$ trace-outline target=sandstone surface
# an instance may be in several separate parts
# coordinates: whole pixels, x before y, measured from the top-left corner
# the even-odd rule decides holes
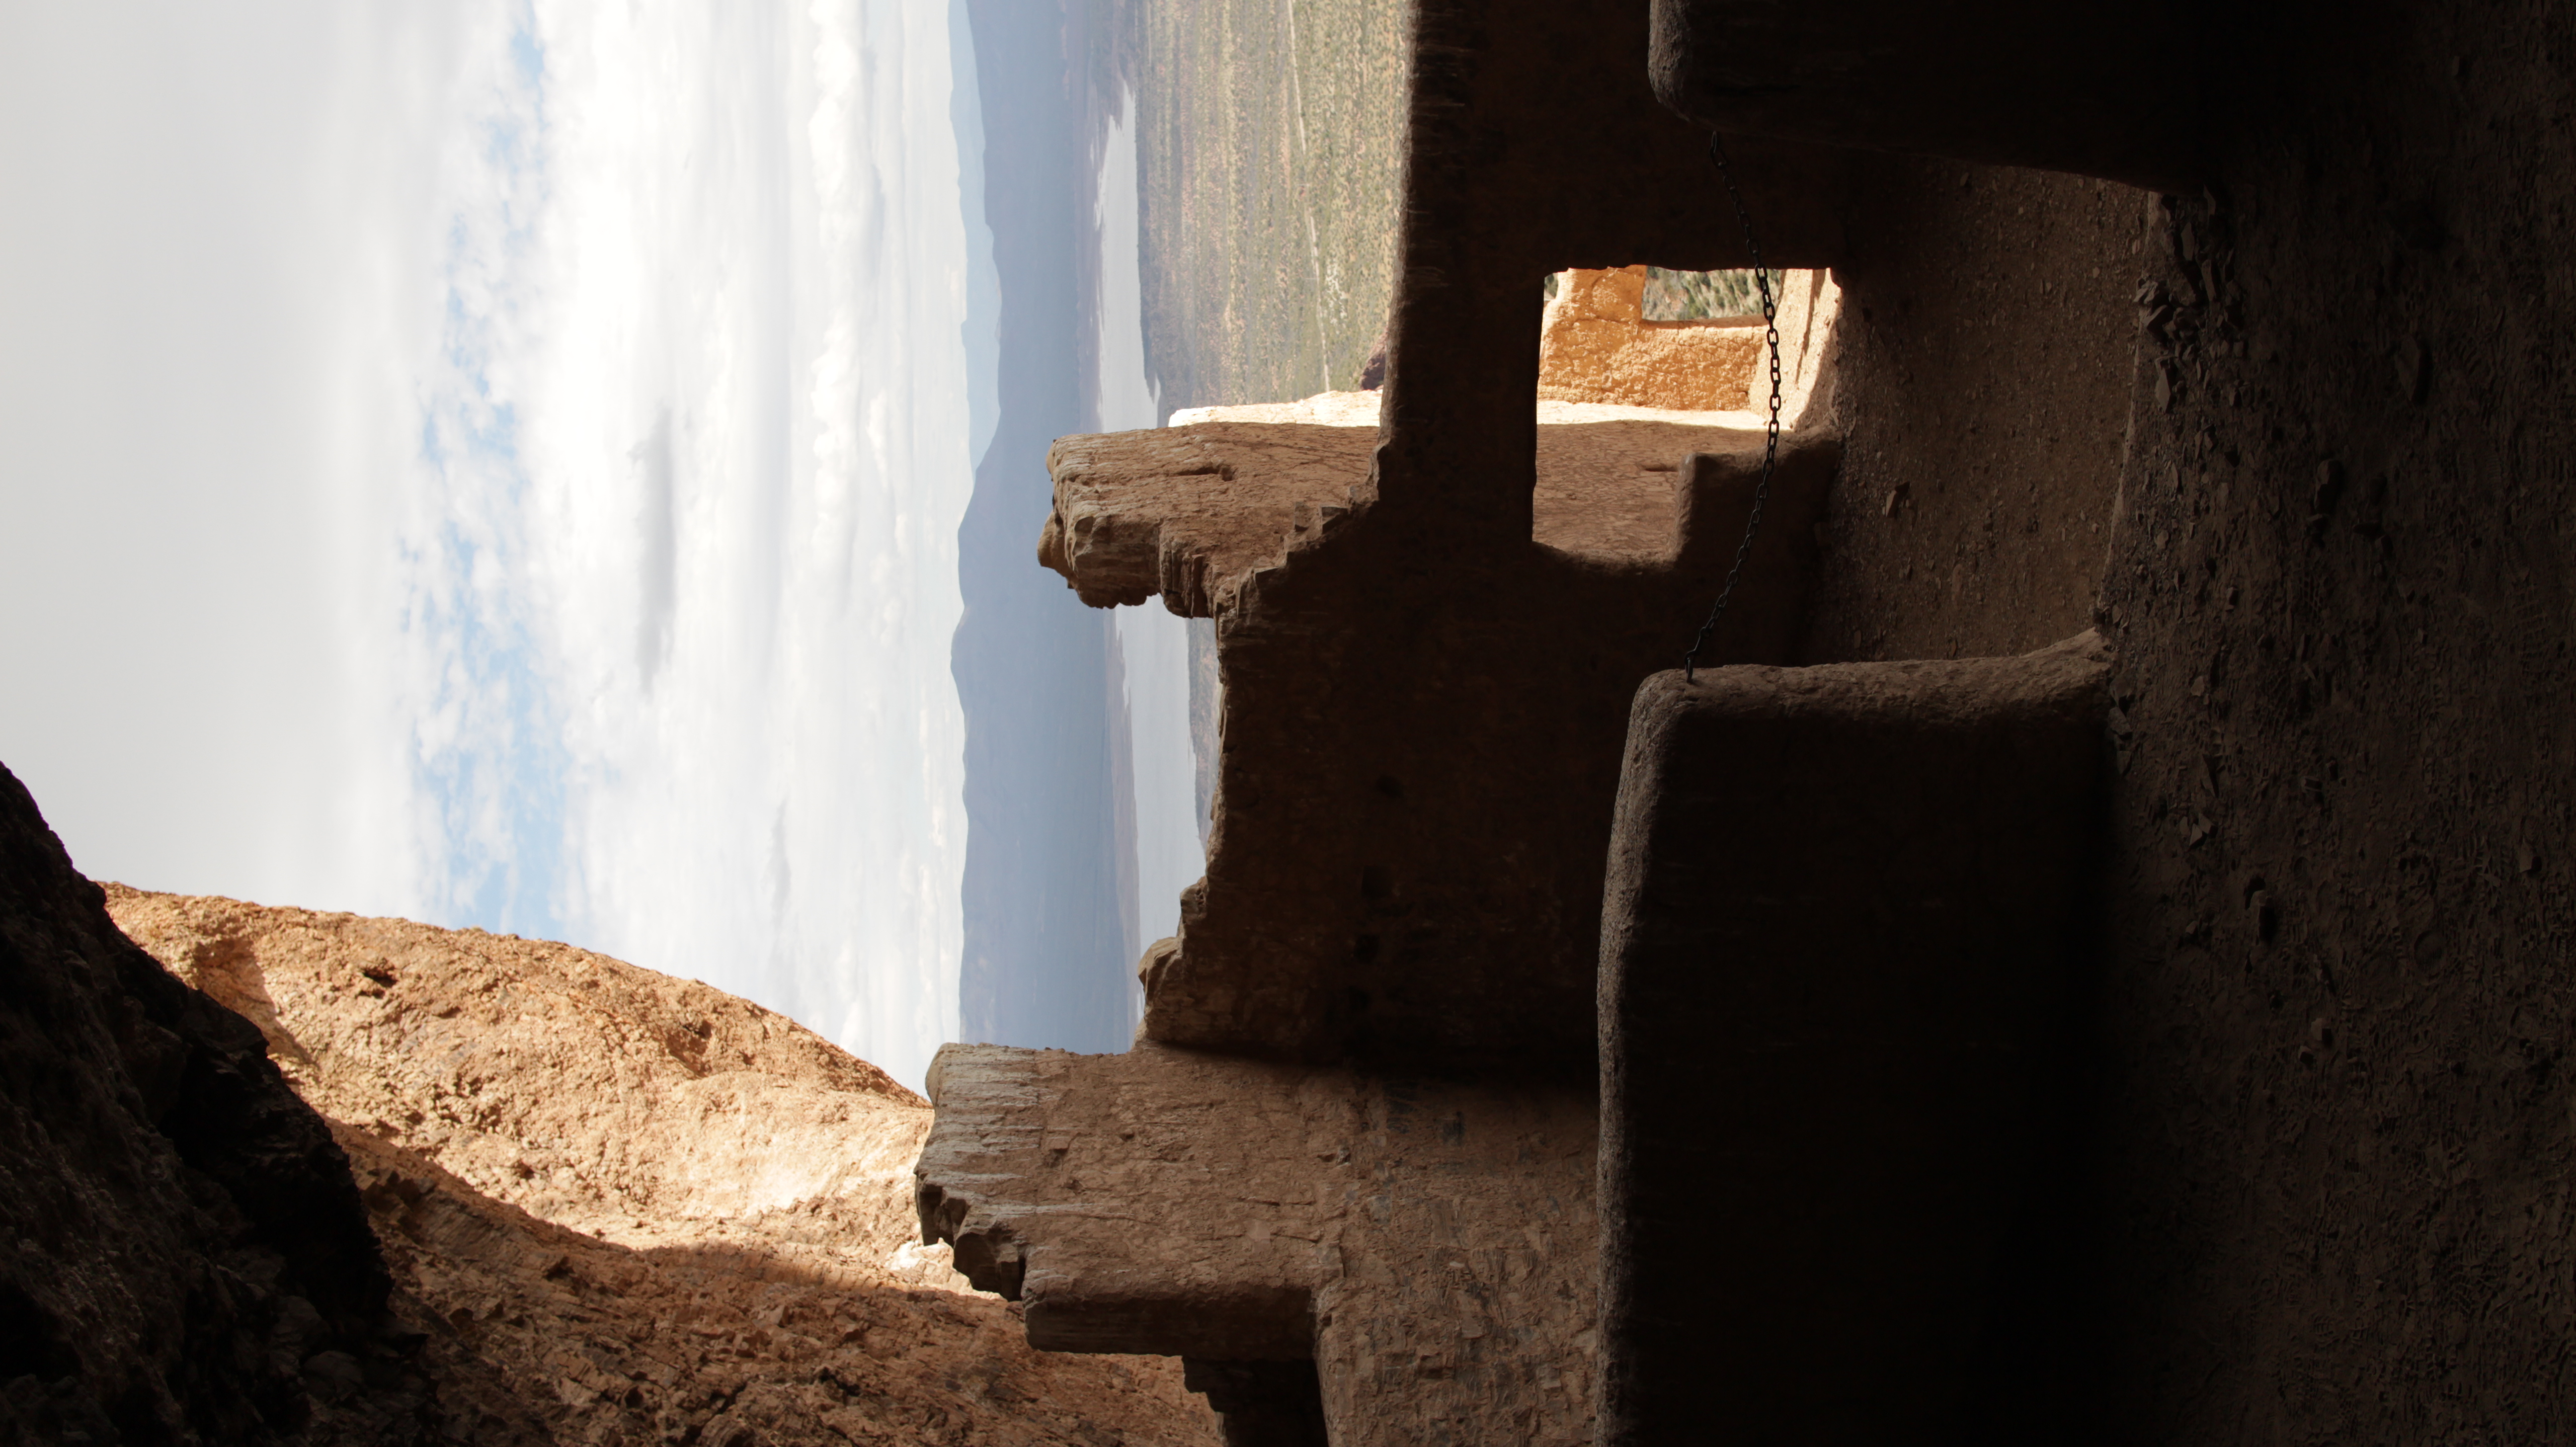
[[[1286,423],[1377,429],[1381,422],[1381,392],[1364,390],[1322,392],[1291,402],[1204,406],[1174,410],[1166,426],[1184,427],[1202,423]],[[1542,428],[1555,424],[1624,421],[1664,422],[1690,426],[1759,428],[1761,418],[1748,406],[1700,409],[1588,401],[1568,401],[1543,397],[1535,404],[1535,418]],[[1797,340],[1784,333],[1784,367],[1795,374],[1802,360]],[[1784,427],[1796,422],[1796,410],[1787,400],[1796,395],[1791,387],[1784,387]],[[1809,370],[1822,359],[1810,356],[1803,359]],[[1823,273],[1798,273],[1805,277],[1825,278]]]
[[[1059,439],[1048,455],[1056,502],[1041,533],[1037,556],[1095,606],[1138,604],[1159,593],[1170,612],[1210,618],[1258,571],[1279,565],[1367,498],[1376,434],[1347,423],[1236,419],[1241,414],[1329,414],[1330,393],[1302,403],[1215,410],[1220,419],[1117,434],[1079,435]],[[1710,503],[1694,490],[1693,453],[1757,461],[1764,440],[1748,414],[1674,412],[1599,404],[1542,404],[1530,540],[1565,560],[1611,567],[1675,569],[1690,555],[1720,551],[1742,531],[1709,526]],[[1817,460],[1810,446],[1797,464],[1811,469]]]
[[[0,768],[0,1233],[0,1442],[226,1444],[437,1441],[446,1419],[410,1358],[416,1342],[387,1320],[388,1281],[346,1160],[323,1121],[294,1096],[243,1019],[176,981],[120,934],[15,777]]]
[[[2021,658],[1895,661],[1658,673],[1637,691],[1611,844],[1599,986],[1602,1383],[1598,1443],[1653,1447],[1716,1399],[1745,1440],[1834,1445],[1946,1439],[1964,1393],[1992,1278],[2013,1251],[2011,1221],[2039,1161],[2049,1083],[2063,1074],[2087,840],[2096,827],[2108,658],[2090,632]]]
[[[794,1022],[713,989],[564,946],[485,933],[109,887],[116,922],[178,975],[257,1024],[286,1079],[327,1117],[354,1162],[376,1232],[452,1412],[479,1441],[752,1443],[879,1442],[1173,1444],[1215,1441],[1214,1419],[1167,1359],[1050,1356],[1030,1349],[1008,1304],[970,1291],[937,1251],[913,1245],[910,1167],[930,1119],[919,1097]]]
[[[1597,1345],[1593,1092],[1536,1079],[1480,1084],[1258,1061],[1145,1043],[1114,1057],[957,1044],[943,1048],[931,1072],[940,1121],[918,1167],[923,1232],[953,1242],[971,1276],[1020,1300],[1031,1340],[1064,1350],[1186,1352],[1195,1381],[1303,1373],[1302,1392],[1210,1393],[1225,1410],[1229,1443],[1323,1443],[1322,1420],[1343,1447],[1490,1444],[1567,1447],[1590,1442]]]
[[[1572,269],[1558,274],[1558,290],[1548,303],[1541,328],[1540,399],[1706,410],[1743,408],[1758,371],[1764,375],[1764,329],[1759,317],[1666,322],[1645,320],[1642,309],[1647,267],[1642,264],[1613,269]]]
[[[2236,7],[2225,43],[2172,7],[1418,0],[1380,427],[1347,511],[1302,527],[1241,588],[1213,599],[1225,688],[1209,878],[1183,897],[1182,932],[1146,953],[1147,1037],[1242,1067],[1225,1103],[1261,1170],[1303,1122],[1253,1063],[1363,1077],[1435,1060],[1452,1089],[1542,1081],[1593,1023],[1585,926],[1609,921],[1600,1357],[1592,1441],[2475,1443],[2576,1440],[2567,1365],[2576,691],[2565,12],[2467,1]],[[1798,434],[1836,450],[1811,511],[1763,527],[1815,551],[1736,599],[1795,620],[1773,641],[1731,609],[1712,664],[1818,665],[1721,677],[1746,708],[1706,789],[1666,770],[1631,797],[1672,819],[1672,881],[1596,913],[1603,880],[1548,855],[1600,857],[1619,731],[1598,702],[1675,660],[1655,657],[1615,609],[1705,617],[1603,568],[1600,594],[1549,593],[1539,277],[1566,267],[1742,268],[1739,195],[1772,267],[1828,268],[1842,295]],[[974,1061],[925,1156],[926,1203],[1018,1253],[1033,1327],[1123,1305],[1223,1301],[1298,1264],[1278,1229],[1320,1220],[1258,1199],[1235,1210],[1244,1233],[1168,1259],[1168,1237],[1123,1242],[1097,1224],[1167,1213],[1180,1174],[1159,1135],[1083,1135],[1127,1102],[1191,1103],[1214,1069],[1120,1062]],[[1799,696],[1863,665],[1884,678],[2026,651],[2096,626],[2111,651],[2093,755],[1828,759]],[[1418,1317],[1360,1304],[1327,1328],[1326,1282],[1386,1256],[1316,1260],[1315,1383],[1278,1441],[1530,1439],[1422,1408],[1421,1378],[1390,1352],[1364,1373],[1336,1365],[1334,1332],[1482,1342],[1466,1292]],[[1436,1195],[1389,1203],[1398,1242],[1424,1252],[1452,1237]],[[1708,133],[1640,112],[1640,58],[1658,94],[1726,135],[1727,177],[1709,172]],[[2016,788],[2056,783],[2017,818],[1985,812]]]

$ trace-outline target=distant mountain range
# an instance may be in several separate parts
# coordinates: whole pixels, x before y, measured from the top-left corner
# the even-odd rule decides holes
[[[1100,1052],[1125,1049],[1131,1037],[1133,989],[1123,874],[1134,845],[1120,832],[1127,742],[1112,668],[1110,615],[1086,607],[1034,558],[1034,543],[1052,502],[1044,455],[1054,437],[1086,430],[1093,337],[1088,309],[1098,258],[1090,207],[1101,123],[1091,72],[1099,13],[1079,0],[967,0],[984,134],[984,205],[1000,284],[998,418],[959,535],[964,612],[951,653],[965,719],[967,839],[960,1028],[966,1040]]]
[[[1138,842],[1129,719],[1111,614],[1086,608],[1032,554],[1052,497],[1042,460],[1053,438],[1097,426],[1101,166],[1114,121],[1130,119],[1136,141],[1144,354],[1162,408],[1289,399],[1353,384],[1384,326],[1392,279],[1402,57],[1400,8],[1360,0],[1127,0],[966,0],[983,134],[983,203],[1000,283],[998,417],[959,536],[964,613],[951,656],[966,722],[966,855],[960,1029],[967,1040],[1092,1051],[1124,1050],[1133,1030]],[[1203,622],[1191,628],[1190,720],[1201,819],[1212,796],[1216,698],[1213,635]]]

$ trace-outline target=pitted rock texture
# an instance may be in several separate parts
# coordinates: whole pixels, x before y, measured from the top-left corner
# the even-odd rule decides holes
[[[787,1019],[710,988],[555,944],[385,920],[109,888],[118,923],[173,969],[259,1024],[286,1078],[332,1120],[365,1185],[365,1202],[400,1289],[415,1301],[431,1376],[468,1383],[446,1394],[477,1440],[742,1443],[1212,1443],[1215,1420],[1166,1358],[1055,1357],[1030,1350],[1008,1305],[971,1292],[937,1252],[914,1245],[910,1169],[930,1120],[926,1106],[882,1073]]]
[[[621,1240],[815,1201],[847,1199],[871,1232],[905,1240],[909,1166],[925,1124],[919,1099],[878,1070],[783,1017],[709,987],[561,945],[387,920],[156,894],[109,885],[110,909],[126,932],[180,976],[261,1026],[286,1077],[335,1122],[401,1143],[482,1191],[556,1223]],[[873,1191],[890,1202],[880,1232],[864,1203]]]
[[[265,1057],[257,1030],[179,982],[117,932],[94,885],[80,876],[16,778],[0,768],[0,1242],[0,1441],[119,1443],[424,1442],[438,1440],[443,1418],[384,1315],[389,1284],[349,1169],[324,1122],[298,1099]]]
[[[1117,496],[1115,470],[1059,471],[1048,557],[1095,603],[1137,601],[1157,590],[1177,612],[1214,619],[1224,713],[1205,881],[1182,897],[1177,947],[1150,955],[1143,1036],[1168,1045],[1314,1060],[1363,1059],[1423,1070],[1535,1069],[1588,1079],[1600,877],[1627,701],[1644,675],[1680,661],[1735,569],[1759,497],[1763,521],[1701,663],[1792,661],[1820,539],[1815,524],[1839,451],[1809,425],[1783,440],[1778,474],[1762,487],[1762,439],[1743,430],[1556,471],[1549,453],[1583,427],[1541,425],[1540,280],[1567,266],[1652,262],[1685,271],[1742,267],[1752,259],[1723,190],[1673,179],[1707,172],[1706,136],[1657,104],[1644,76],[1645,7],[1500,0],[1425,0],[1407,10],[1416,61],[1408,87],[1400,268],[1375,442],[1345,436],[1319,496],[1278,497],[1227,478],[1226,537],[1247,543],[1240,574],[1196,563],[1190,547],[1226,457],[1135,474],[1153,485]],[[1847,157],[1751,140],[1732,149],[1730,176],[1764,218],[1762,258],[1773,267],[1829,266],[1844,243],[1839,188]]]
[[[1642,313],[1646,268],[1643,264],[1608,270],[1573,269],[1559,274],[1559,289],[1548,305],[1542,322],[1539,397],[1547,400],[1608,403],[1690,410],[1743,409],[1758,370],[1767,382],[1763,325],[1735,320],[1649,322]]]
[[[1360,428],[1224,423],[1058,440],[1049,457],[1057,492],[1039,553],[1097,606],[1162,595],[1175,613],[1215,616],[1223,720],[1206,881],[1183,895],[1178,946],[1147,956],[1145,1036],[1168,1044],[1314,1056],[1399,1048],[1407,1062],[1545,1059],[1568,1074],[1587,1074],[1600,874],[1625,713],[1636,679],[1677,657],[1736,563],[1757,494],[1768,496],[1725,625],[1703,662],[1783,660],[1797,637],[1818,539],[1812,525],[1839,458],[1829,438],[1788,436],[1765,489],[1760,432],[1632,419],[1534,426],[1529,536],[1505,544],[1414,532],[1401,510],[1332,503],[1362,497],[1386,453]],[[1492,769],[1493,759],[1548,760],[1543,769]]]
[[[1031,1338],[1065,1350],[1186,1350],[1200,1379],[1263,1389],[1215,1393],[1232,1443],[1312,1441],[1313,1418],[1328,1420],[1339,1447],[1433,1447],[1493,1443],[1570,1447],[1591,1442],[1596,1365],[1594,1092],[1532,1078],[1475,1084],[1246,1060],[1143,1043],[1118,1056],[950,1044],[931,1070],[939,1122],[918,1166],[923,1231],[952,1242],[976,1281],[1020,1297]]]
[[[2316,48],[2282,88],[2296,131],[2246,137],[2226,155],[2213,188],[2148,212],[2132,444],[2102,602],[2121,662],[2113,681],[2121,762],[2107,869],[2109,951],[2100,1005],[2106,1330],[2116,1371],[2097,1398],[2126,1429],[2093,1440],[2469,1443],[2576,1439],[2576,1377],[2568,1372],[2571,1199],[2576,1199],[2576,849],[2576,527],[2576,381],[2561,358],[2576,327],[2576,298],[2560,285],[2576,188],[2576,139],[2563,124],[2576,19],[2562,10],[2432,2],[2353,6],[2295,43]]]
[[[1159,594],[1176,615],[1210,618],[1232,603],[1254,572],[1283,565],[1292,549],[1313,543],[1368,493],[1376,433],[1352,425],[1227,419],[1158,429],[1060,438],[1047,457],[1056,499],[1039,539],[1038,560],[1063,576],[1091,606],[1135,605]],[[1681,483],[1693,453],[1757,460],[1764,441],[1747,416],[1621,408],[1613,418],[1553,417],[1577,410],[1562,402],[1541,408],[1531,540],[1558,554],[1602,565],[1676,565],[1690,548],[1693,500]],[[1733,543],[1733,533],[1702,544]]]
[[[2131,380],[2138,344],[2139,241],[2149,198],[2116,182],[1897,158],[1873,158],[1852,194],[1854,253],[1835,269],[1843,293],[1828,424],[1845,439],[1845,466],[1826,508],[1831,545],[1802,648],[1803,661],[2004,656],[2030,651],[2093,625],[2130,445]]]

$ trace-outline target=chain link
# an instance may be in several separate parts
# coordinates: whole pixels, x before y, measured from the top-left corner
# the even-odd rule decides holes
[[[1764,508],[1777,460],[1782,404],[1782,369],[1777,321],[1777,304],[1744,201],[1734,181],[1720,137],[1713,131],[1709,138],[1709,153],[1742,229],[1753,269],[1765,327],[1769,388],[1765,449],[1747,526],[1721,590],[1684,659],[1686,683],[1695,682],[1696,658],[1707,644],[1728,605],[1761,524]]]

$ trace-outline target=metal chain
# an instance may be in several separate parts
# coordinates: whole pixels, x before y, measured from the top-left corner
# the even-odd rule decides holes
[[[1719,134],[1709,134],[1709,153],[1738,219],[1752,264],[1764,323],[1768,358],[1769,392],[1764,455],[1747,526],[1721,590],[1684,659],[1686,683],[1695,682],[1695,664],[1730,601],[1758,531],[1776,464],[1782,405],[1782,375],[1776,302],[1744,201],[1734,181]]]

